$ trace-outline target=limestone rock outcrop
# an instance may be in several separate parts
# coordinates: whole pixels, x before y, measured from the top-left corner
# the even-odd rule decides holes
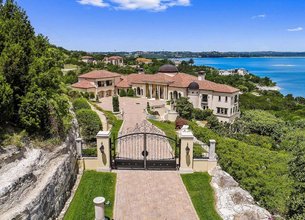
[[[268,220],[272,219],[272,215],[268,211],[263,208],[259,207],[255,202],[253,198],[250,193],[242,189],[236,181],[229,174],[224,171],[219,167],[217,167],[209,172],[212,177],[211,184],[215,192],[216,202],[216,206],[217,210],[221,217],[225,220]]]
[[[76,179],[78,170],[77,164],[76,145],[75,140],[78,135],[77,123],[74,121],[72,128],[64,143],[52,150],[38,149],[33,146],[28,146],[22,149],[18,149],[12,146],[1,149],[0,180],[0,219],[31,219],[35,220],[54,219],[59,215],[69,196]]]

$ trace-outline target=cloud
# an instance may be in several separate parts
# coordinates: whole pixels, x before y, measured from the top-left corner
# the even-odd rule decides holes
[[[87,5],[91,5],[101,7],[109,7],[114,8],[118,10],[140,10],[159,11],[163,11],[169,8],[169,7],[180,6],[189,6],[191,0],[79,0],[78,2],[81,4]]]
[[[104,2],[104,0],[80,0],[77,2],[83,5],[90,5],[98,7],[108,7],[109,5],[109,4]]]
[[[287,31],[292,32],[296,32],[304,30],[303,29],[303,27],[299,27],[295,28],[287,29]]]
[[[266,14],[260,14],[258,15],[253,16],[250,18],[255,19],[262,19],[266,18]]]

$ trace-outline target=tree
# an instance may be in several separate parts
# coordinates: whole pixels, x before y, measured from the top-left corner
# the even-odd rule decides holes
[[[130,97],[134,97],[135,93],[134,95],[134,90],[131,88],[130,87],[127,91],[127,96]]]
[[[176,110],[182,118],[188,119],[188,120],[192,119],[193,105],[191,102],[189,102],[188,98],[184,97],[182,97],[176,101]]]
[[[124,89],[120,89],[119,95],[121,96],[119,97],[125,97],[126,95],[126,91]]]
[[[30,23],[26,14],[13,0],[7,0],[4,4],[0,4],[0,100],[1,120],[4,119],[14,123],[16,126],[25,128],[31,134],[38,133],[46,136],[55,135],[63,135],[64,119],[68,114],[68,110],[69,106],[67,96],[63,93],[67,92],[62,81],[62,74],[61,70],[63,55],[63,50],[57,48],[49,43],[47,38],[41,35],[35,36],[34,30]]]
[[[1,114],[0,121],[1,122],[7,121],[10,117],[11,115],[13,95],[13,91],[10,86],[5,80],[3,76],[0,73],[0,110]]]
[[[31,91],[27,93],[23,98],[22,96],[19,112],[20,117],[20,121],[24,128],[30,133],[34,133],[39,130],[42,131],[46,129],[47,129],[48,123],[49,114],[48,113],[48,101],[46,95],[46,93],[41,89],[37,87]]]
[[[18,110],[18,106],[20,102],[20,97],[26,93],[25,87],[29,82],[28,74],[29,66],[33,58],[32,55],[33,48],[32,48],[34,37],[35,39],[34,31],[31,25],[25,12],[18,6],[17,6],[13,0],[7,0],[4,5],[0,9],[0,22],[1,26],[0,31],[0,72],[2,72],[8,84],[10,84],[13,91],[14,104],[14,108],[15,114]]]
[[[113,108],[113,112],[119,112],[120,111],[119,102],[119,97],[117,96],[113,96],[112,100]]]

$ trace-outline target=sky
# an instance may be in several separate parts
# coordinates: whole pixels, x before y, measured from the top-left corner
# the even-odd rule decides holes
[[[25,10],[36,32],[48,36],[51,43],[72,50],[82,50],[90,52],[139,51],[159,51],[163,50],[172,51],[271,51],[305,51],[305,0],[15,0]]]

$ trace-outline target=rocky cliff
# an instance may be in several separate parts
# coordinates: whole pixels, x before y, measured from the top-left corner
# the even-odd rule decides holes
[[[33,146],[29,146],[25,148],[19,149],[13,146],[0,149],[0,219],[38,219],[40,220],[57,218],[69,196],[76,179],[78,170],[77,164],[76,145],[75,140],[78,135],[77,123],[74,120],[73,126],[64,143],[52,150],[37,149]]]
[[[221,217],[225,220],[268,220],[272,219],[272,215],[265,209],[260,207],[255,202],[253,198],[250,193],[242,189],[236,181],[227,173],[223,171],[219,166],[209,172],[212,177],[211,184],[215,192],[216,202],[216,206],[217,210]]]

